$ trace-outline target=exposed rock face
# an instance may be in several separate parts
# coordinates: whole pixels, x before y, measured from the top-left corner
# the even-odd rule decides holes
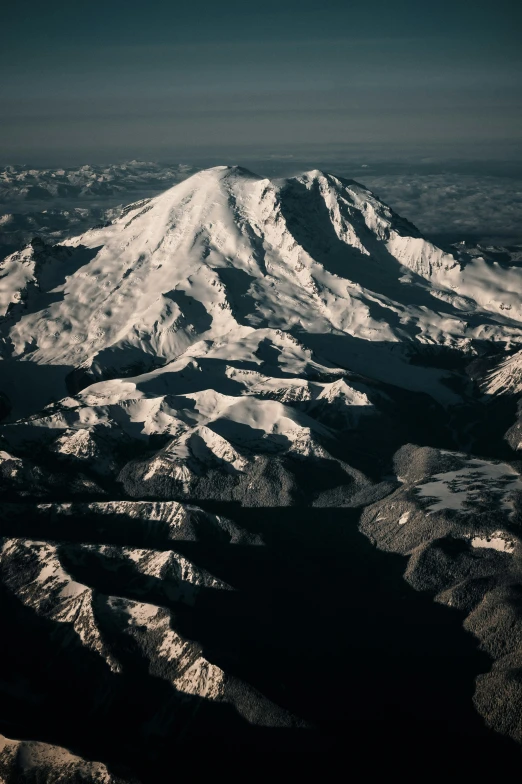
[[[17,741],[0,735],[0,775],[5,784],[11,784],[23,780],[29,781],[34,780],[44,781],[48,784],[71,781],[85,782],[85,784],[122,784],[123,780],[118,777],[111,775],[104,764],[85,760],[58,746],[34,741]]]

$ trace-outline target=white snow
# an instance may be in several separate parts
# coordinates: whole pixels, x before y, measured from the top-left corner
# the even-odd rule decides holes
[[[520,394],[522,391],[522,351],[519,351],[507,358],[503,358],[494,369],[486,378],[483,388],[486,393],[491,395],[500,394]]]
[[[31,247],[0,262],[0,293],[2,389],[15,409],[6,431],[15,447],[32,437],[49,442],[52,454],[116,478],[124,462],[141,454],[132,466],[141,498],[162,473],[189,491],[194,477],[214,468],[233,476],[248,472],[259,456],[325,457],[328,440],[377,415],[388,384],[429,395],[443,406],[463,402],[455,386],[446,383],[449,371],[409,361],[418,350],[455,349],[472,358],[477,341],[495,341],[503,354],[484,384],[486,394],[522,393],[522,267],[503,268],[476,254],[466,262],[428,242],[362,185],[316,171],[273,182],[236,167],[221,166],[198,173],[154,198],[130,205],[108,226],[91,230],[42,255]],[[139,585],[150,602],[98,594],[105,620],[140,647],[157,677],[165,677],[178,692],[217,700],[223,693],[225,674],[202,655],[200,646],[175,632],[168,608],[173,601],[194,604],[202,586],[224,591],[229,587],[175,552],[83,543],[80,556],[99,557],[108,569],[141,575],[123,594]],[[74,579],[58,546],[14,537],[3,542],[2,561],[28,564],[27,572],[5,569],[12,579],[9,589],[34,612],[70,626],[79,639],[117,671],[120,665],[108,649],[93,606],[93,588]],[[512,515],[514,491],[522,491],[522,478],[510,464],[455,455],[459,467],[435,474],[414,490],[429,513],[451,510],[470,515],[492,510],[501,519]],[[104,516],[125,516],[175,539],[194,529],[187,508],[176,502],[109,502],[39,506],[74,523],[79,512]],[[519,541],[499,528],[492,533],[466,520],[464,537],[471,547],[514,553]],[[88,167],[70,175],[81,191],[117,181],[119,173]],[[71,396],[65,379],[73,368],[89,374],[93,383]],[[412,519],[412,511],[391,505],[391,522],[402,528]],[[2,449],[0,463],[13,460],[12,472],[19,471],[18,460]],[[408,540],[408,527],[396,533],[401,542]],[[156,586],[148,598],[146,584]]]
[[[6,259],[0,263],[0,317],[5,316],[10,305],[20,303],[28,285],[34,281],[34,265],[29,249],[20,253],[16,253]]]
[[[21,458],[12,455],[4,450],[0,450],[0,460],[3,461],[10,461],[21,462]]]
[[[172,683],[178,692],[203,697],[207,699],[217,699],[221,694],[225,676],[221,669],[208,661],[201,655],[193,642],[182,639],[171,627],[169,613],[156,605],[117,598],[112,598],[109,603],[116,615],[123,613],[127,620],[128,627],[148,636],[145,650],[147,655],[160,658],[172,662],[173,679]],[[139,635],[137,639],[139,644],[141,639]]]
[[[502,552],[513,553],[515,548],[515,543],[508,535],[501,531],[497,531],[485,537],[476,536],[471,539],[471,545],[475,548],[480,548],[493,549]]]
[[[56,273],[70,263],[70,273],[63,275],[51,301],[41,297],[32,249],[6,259],[0,271],[0,299],[3,307],[17,299],[32,280],[36,282],[28,304],[7,326],[12,356],[54,366],[83,366],[121,376],[128,365],[147,370],[153,361],[177,361],[213,377],[212,389],[226,389],[218,363],[201,367],[201,359],[224,360],[230,379],[237,381],[240,361],[257,364],[260,375],[243,385],[257,394],[273,390],[275,375],[268,367],[301,376],[318,362],[309,349],[356,372],[414,390],[425,391],[447,404],[457,397],[442,381],[444,370],[409,365],[400,347],[406,341],[466,347],[472,338],[489,338],[514,344],[522,342],[522,311],[518,301],[522,272],[517,267],[507,271],[474,257],[463,270],[454,258],[418,236],[408,236],[396,216],[361,185],[315,171],[273,183],[236,167],[217,167],[196,174],[144,204],[131,205],[121,217],[105,228],[89,231],[64,243],[82,262],[56,260]],[[130,420],[145,423],[145,433],[167,428],[170,415],[163,394],[137,394],[138,404],[131,403],[132,382],[110,382],[110,386],[94,391],[119,405],[128,399]],[[292,327],[312,343],[307,348],[288,333]],[[52,259],[45,263],[47,277],[54,275]],[[362,404],[344,393],[345,400],[360,409]],[[352,342],[331,341],[332,336],[353,338]],[[262,359],[264,339],[275,347],[267,351]],[[482,316],[470,323],[468,309]],[[262,355],[252,357],[256,343]]]
[[[120,668],[107,649],[98,630],[92,607],[92,589],[86,585],[77,582],[66,572],[61,563],[57,547],[48,543],[23,539],[6,539],[2,547],[1,556],[4,562],[12,561],[18,564],[28,553],[38,562],[40,569],[35,579],[26,581],[20,580],[11,588],[25,603],[36,611],[60,623],[70,623],[78,636],[84,644],[103,657],[115,672]]]
[[[16,405],[31,376],[26,371],[34,362],[54,369],[44,393],[50,398],[53,384],[61,404],[47,406],[31,419],[35,440],[55,429],[54,452],[109,474],[119,470],[97,435],[111,431],[124,451],[125,438],[147,440],[155,433],[170,437],[169,445],[152,460],[145,474],[149,478],[170,460],[172,473],[186,486],[193,462],[217,465],[230,472],[243,472],[252,453],[320,454],[319,440],[333,434],[318,421],[321,406],[342,419],[345,428],[356,427],[362,417],[375,415],[375,380],[429,394],[444,405],[460,402],[460,396],[445,382],[446,371],[409,362],[408,347],[449,347],[471,352],[473,339],[500,341],[507,346],[522,345],[522,311],[518,299],[522,270],[516,267],[506,270],[474,255],[464,267],[456,258],[421,237],[362,185],[314,170],[285,180],[266,180],[238,167],[222,166],[199,172],[153,199],[132,204],[111,224],[66,241],[56,259],[46,250],[45,280],[57,282],[51,300],[41,286],[42,266],[31,248],[4,261],[0,274],[6,302],[32,284],[30,297],[5,323],[6,343],[19,370],[4,383],[12,386]],[[457,475],[424,487],[423,493],[433,492],[440,506],[460,509],[470,493],[461,487],[465,475]],[[113,379],[94,383],[73,398],[65,395],[64,376],[69,367],[86,369],[95,376]],[[507,361],[512,385],[520,354]],[[28,428],[22,424],[21,438],[27,438]]]
[[[459,511],[463,513],[471,513],[477,511],[477,506],[483,504],[488,497],[495,500],[501,510],[511,514],[513,508],[512,493],[522,490],[522,478],[510,465],[503,463],[486,461],[479,459],[468,459],[464,461],[464,467],[456,470],[434,474],[428,482],[416,487],[417,494],[421,497],[433,499],[435,501],[426,508],[433,512],[449,509]]]

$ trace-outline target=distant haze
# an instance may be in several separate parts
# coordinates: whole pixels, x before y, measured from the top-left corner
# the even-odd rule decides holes
[[[172,3],[120,0],[68,3],[25,0],[3,11],[0,151],[2,161],[62,165],[139,157],[195,160],[215,156],[227,163],[246,153],[252,157],[315,154],[333,145],[344,157],[362,148],[367,156],[520,159],[522,74],[519,38],[522,16],[520,5],[509,0],[463,2],[459,0],[420,3],[416,0],[376,0],[371,4],[350,1],[266,0],[262,3],[227,2]]]

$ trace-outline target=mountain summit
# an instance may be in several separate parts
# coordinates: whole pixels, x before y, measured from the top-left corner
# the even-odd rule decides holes
[[[155,198],[130,205],[112,225],[92,230],[53,249],[35,241],[27,250],[10,257],[1,264],[0,304],[6,317],[3,326],[3,356],[48,365],[89,370],[92,379],[129,373],[129,367],[145,370],[181,357],[193,344],[200,351],[216,341],[252,340],[258,330],[280,330],[318,346],[318,335],[330,335],[328,356],[336,365],[342,355],[343,366],[392,382],[431,390],[441,398],[449,394],[432,382],[396,369],[396,361],[382,360],[377,346],[429,344],[463,348],[484,337],[503,342],[518,339],[522,310],[518,296],[522,273],[517,269],[505,271],[478,258],[462,260],[423,239],[418,231],[356,182],[313,171],[285,180],[269,181],[240,168],[224,166],[202,171]],[[353,346],[374,343],[369,355],[377,357],[370,368]],[[333,343],[342,347],[341,353],[332,349]]]
[[[0,263],[0,415],[0,474],[3,479],[3,581],[11,620],[47,640],[45,628],[71,653],[66,670],[76,684],[90,661],[100,685],[81,699],[100,718],[100,734],[125,707],[123,683],[137,683],[139,712],[126,718],[111,751],[97,735],[91,747],[77,748],[86,758],[153,766],[164,752],[161,737],[180,744],[186,730],[196,746],[201,727],[215,727],[218,702],[232,727],[269,726],[304,731],[310,716],[292,672],[282,616],[276,630],[260,609],[271,588],[259,586],[277,572],[277,607],[283,607],[324,536],[341,562],[349,557],[340,520],[360,520],[361,529],[378,547],[410,556],[407,581],[468,614],[468,625],[497,663],[478,683],[474,702],[489,725],[521,742],[522,732],[514,714],[521,691],[508,676],[522,635],[522,617],[509,599],[516,591],[522,550],[517,527],[522,486],[517,459],[521,427],[517,417],[522,341],[522,268],[435,246],[360,183],[315,170],[273,182],[239,167],[220,166],[197,173],[158,196],[129,205],[116,220],[53,247],[38,239]],[[28,730],[21,709],[17,736],[50,741],[44,755],[57,769],[69,737],[61,717],[46,735],[37,721]],[[242,588],[259,603],[248,623],[247,657],[228,649],[223,637],[244,610]],[[341,586],[321,561],[316,591],[327,602],[340,602]],[[321,727],[320,678],[328,678],[305,639],[301,642],[321,677],[311,685]],[[239,550],[256,565],[251,574],[233,560]],[[128,741],[136,734],[147,749],[141,762]],[[278,546],[292,543],[282,576]],[[333,659],[354,654],[345,637]],[[263,570],[256,558],[276,541]],[[223,631],[218,634],[212,614],[223,612]],[[257,649],[270,659],[268,676]],[[433,719],[417,705],[420,722]],[[259,630],[277,635],[272,644]]]

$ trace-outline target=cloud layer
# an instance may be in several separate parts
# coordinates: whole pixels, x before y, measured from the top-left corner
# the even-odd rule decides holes
[[[522,242],[522,180],[490,176],[459,174],[421,174],[369,176],[362,174],[361,180],[400,214],[412,221],[425,235],[457,241],[461,239],[473,238],[482,242],[505,243]]]

